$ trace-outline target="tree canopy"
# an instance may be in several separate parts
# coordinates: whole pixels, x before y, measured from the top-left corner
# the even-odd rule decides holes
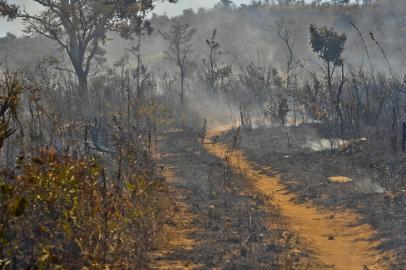
[[[310,25],[310,43],[312,47],[314,52],[318,54],[320,58],[324,60],[327,63],[332,63],[335,65],[340,65],[342,61],[341,56],[345,48],[346,36],[345,34],[339,34],[332,29],[328,29],[328,28],[324,26],[319,28],[313,25]]]
[[[100,44],[107,42],[107,34],[111,31],[119,31],[124,25],[137,24],[145,18],[146,14],[154,8],[154,0],[110,0],[106,1],[92,0],[30,0],[42,6],[41,12],[34,13],[21,8],[4,0],[0,0],[0,15],[9,19],[21,18],[26,25],[25,33],[32,34],[39,34],[55,41],[65,50],[71,61],[74,70],[67,70],[76,74],[79,82],[80,89],[87,91],[87,81],[92,65],[92,61],[100,51]],[[169,2],[174,3],[178,0],[167,0]]]

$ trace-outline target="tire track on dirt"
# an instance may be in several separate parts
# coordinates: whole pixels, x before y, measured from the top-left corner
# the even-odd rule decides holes
[[[161,157],[159,163],[165,166],[164,172],[168,183],[172,188],[171,192],[174,196],[174,216],[169,218],[159,247],[151,257],[151,269],[294,269],[301,270],[308,269],[310,255],[304,250],[298,249],[300,240],[297,235],[287,230],[279,214],[279,210],[272,203],[269,197],[257,192],[244,176],[234,173],[227,163],[206,151],[204,147],[196,141],[196,134],[188,135],[179,133],[167,134],[160,144]]]
[[[203,266],[202,265],[192,261],[191,259],[181,255],[187,253],[194,249],[200,243],[196,236],[200,229],[193,224],[193,219],[196,218],[191,211],[181,191],[172,188],[171,192],[176,203],[174,210],[174,214],[164,227],[163,230],[164,232],[161,241],[161,246],[159,250],[153,254],[153,263],[151,266],[152,269],[168,270],[184,269],[182,270],[197,269]],[[167,168],[164,172],[164,178],[169,179],[172,186],[178,186],[183,184],[184,179],[176,176],[172,168]]]
[[[263,174],[255,168],[254,164],[247,160],[241,152],[234,151],[231,160],[229,156],[226,159],[231,165],[236,170],[244,172],[258,190],[263,193],[272,195],[274,201],[281,209],[282,215],[286,217],[289,227],[297,231],[315,253],[316,258],[325,266],[311,269],[363,270],[377,270],[388,269],[379,263],[385,254],[378,252],[376,248],[380,243],[376,241],[370,241],[375,234],[374,230],[367,224],[357,225],[359,221],[358,215],[351,211],[332,211],[324,209],[319,209],[310,203],[302,204],[295,203],[295,195],[288,192],[285,187],[280,181],[279,176],[269,176]],[[233,152],[227,145],[220,143],[216,140],[206,144],[207,150],[218,157],[225,159],[225,154]],[[230,129],[229,125],[215,127],[208,134],[210,138],[218,138],[225,131]]]

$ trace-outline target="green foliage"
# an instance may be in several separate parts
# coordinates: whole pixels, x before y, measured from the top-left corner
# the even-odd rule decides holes
[[[14,4],[10,4],[6,1],[8,0],[0,0],[0,16],[2,17],[6,17],[10,20],[15,19],[17,15],[18,11],[18,7]]]
[[[332,0],[333,4],[338,5],[345,5],[349,4],[350,0],[333,0],[333,2]]]
[[[236,8],[236,7],[235,3],[231,0],[220,0],[216,5],[215,7],[220,9],[229,10],[235,8]]]
[[[318,54],[320,58],[324,60],[327,63],[332,63],[337,66],[342,65],[342,61],[341,56],[345,48],[346,36],[345,34],[339,34],[332,29],[328,29],[326,26],[319,28],[313,25],[310,25],[310,43],[312,47],[314,52]]]

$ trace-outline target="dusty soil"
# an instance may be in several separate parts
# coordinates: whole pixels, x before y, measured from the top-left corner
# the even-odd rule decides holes
[[[263,170],[258,170],[247,158],[242,155],[240,151],[233,150],[225,144],[218,144],[210,149],[220,156],[224,153],[230,152],[234,153],[233,160],[227,159],[232,163],[234,168],[243,170],[260,192],[272,194],[273,201],[279,205],[282,213],[287,219],[289,227],[295,230],[305,240],[306,244],[316,251],[316,257],[324,265],[316,269],[387,269],[381,260],[385,255],[376,249],[380,242],[370,240],[374,235],[374,230],[369,226],[365,224],[355,226],[359,221],[357,214],[348,210],[344,211],[321,209],[310,203],[300,203],[296,202],[296,196],[292,193],[287,192],[286,188],[281,182],[279,177],[275,175],[270,176],[263,172],[271,171],[270,167]],[[222,130],[219,128],[211,135],[217,135]]]
[[[160,163],[164,168],[168,183],[172,186],[174,199],[174,215],[168,219],[163,236],[156,250],[151,258],[151,269],[319,269],[320,264],[310,251],[305,249],[300,237],[292,230],[288,230],[284,220],[280,215],[280,209],[273,201],[271,195],[260,192],[246,179],[245,175],[231,169],[227,162],[216,156],[207,152],[203,146],[197,142],[195,134],[178,131],[165,134],[159,145],[161,154]],[[206,146],[210,143],[206,141]]]
[[[345,219],[350,227],[346,226],[345,231],[352,232],[352,228],[363,226],[371,227],[376,233],[362,235],[373,241],[378,241],[371,244],[371,248],[377,248],[380,252],[389,251],[398,256],[394,258],[390,255],[380,256],[380,261],[384,264],[391,262],[391,269],[406,269],[405,251],[406,235],[406,189],[402,188],[402,181],[394,181],[390,176],[392,171],[385,163],[385,157],[375,152],[364,151],[349,153],[328,150],[322,151],[311,151],[303,148],[311,138],[318,137],[314,132],[302,127],[289,130],[289,137],[284,130],[273,128],[242,131],[238,145],[244,155],[254,163],[253,167],[269,177],[279,177],[281,183],[290,193],[295,194],[293,200],[304,205],[308,204],[331,211],[350,211],[351,216],[355,215],[355,219]],[[337,183],[327,180],[333,176],[342,176],[349,177],[352,181],[345,183]],[[232,146],[231,132],[226,135],[222,136],[221,140],[225,141]],[[333,220],[338,218],[334,213]],[[290,144],[288,148],[288,137]]]

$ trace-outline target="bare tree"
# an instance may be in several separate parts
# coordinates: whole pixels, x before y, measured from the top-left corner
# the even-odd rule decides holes
[[[276,31],[278,36],[283,43],[286,50],[286,90],[289,96],[292,109],[294,116],[294,125],[296,125],[297,114],[296,109],[295,102],[293,96],[291,84],[291,75],[294,68],[295,55],[294,50],[295,43],[291,28],[288,24],[284,19],[281,19],[276,22],[277,26],[277,30]]]
[[[193,37],[196,32],[196,29],[192,29],[189,24],[184,24],[176,20],[172,25],[169,31],[161,34],[168,43],[168,48],[167,55],[171,61],[175,63],[179,70],[180,82],[180,95],[181,105],[184,101],[184,83],[186,75],[187,69],[193,61],[193,45],[192,41]]]
[[[138,16],[131,19],[131,23],[127,23],[122,27],[120,29],[121,36],[126,39],[130,39],[134,44],[129,48],[129,52],[136,58],[137,65],[137,69],[135,71],[137,80],[136,81],[136,89],[137,97],[140,101],[144,95],[143,91],[141,79],[142,72],[145,67],[144,67],[141,54],[143,42],[143,37],[151,35],[154,30],[149,20],[144,20],[144,18]]]
[[[290,89],[290,76],[294,59],[294,39],[293,39],[291,30],[289,26],[285,21],[285,20],[282,19],[277,21],[277,31],[276,31],[278,36],[284,44],[285,47],[287,51],[286,75],[287,76],[286,83],[286,89]]]
[[[210,37],[206,41],[209,50],[207,54],[207,58],[202,59],[205,70],[205,78],[207,87],[214,93],[216,93],[219,87],[221,88],[225,78],[227,78],[231,75],[232,71],[231,65],[227,65],[220,67],[218,61],[222,53],[220,50],[221,46],[219,42],[218,42],[216,38],[218,30],[214,29]]]

